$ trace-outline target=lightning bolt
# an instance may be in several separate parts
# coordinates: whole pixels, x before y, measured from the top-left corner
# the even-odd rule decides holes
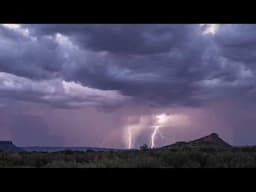
[[[155,137],[160,127],[161,126],[154,126],[154,130],[151,136],[151,148],[154,148],[155,146]]]
[[[132,134],[131,129],[128,129],[128,149],[131,149],[132,147]]]
[[[155,149],[156,145],[156,136],[158,135],[163,139],[167,139],[161,133],[161,129],[166,128],[171,125],[174,126],[185,126],[189,125],[189,120],[187,116],[185,115],[176,114],[160,113],[162,114],[157,114],[148,116],[144,116],[140,117],[139,121],[135,123],[130,122],[128,125],[125,125],[125,130],[124,134],[125,142],[127,146],[128,149],[132,149],[135,145],[137,136],[144,130],[148,128],[153,129],[153,131],[149,138],[150,140],[150,147]]]
[[[155,147],[155,143],[156,135],[159,131],[160,127],[164,126],[164,124],[168,121],[170,117],[167,115],[165,114],[161,114],[154,117],[156,117],[156,122],[154,126],[152,127],[154,128],[153,132],[151,136],[151,148],[154,148]]]

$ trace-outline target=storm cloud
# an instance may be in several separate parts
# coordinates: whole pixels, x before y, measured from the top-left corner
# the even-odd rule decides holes
[[[103,90],[119,90],[122,94],[136,98],[143,101],[153,101],[153,103],[167,104],[171,103],[192,104],[197,101],[195,97],[198,91],[198,87],[196,82],[207,76],[207,71],[204,71],[202,64],[203,55],[209,41],[209,39],[203,37],[199,26],[195,25],[30,25],[23,28],[27,30],[27,35],[7,26],[3,27],[3,31],[8,30],[16,35],[3,36],[4,41],[10,46],[9,50],[3,47],[1,67],[2,71],[35,79],[43,79],[60,78],[70,81],[76,81],[84,85]],[[23,40],[16,42],[18,38]],[[22,51],[18,48],[22,46]]]

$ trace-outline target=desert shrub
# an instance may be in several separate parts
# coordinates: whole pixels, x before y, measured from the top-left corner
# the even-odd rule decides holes
[[[11,160],[13,165],[17,166],[20,165],[24,165],[25,163],[22,157],[19,153],[13,153],[11,154],[10,155],[10,160]]]
[[[141,168],[156,168],[167,167],[167,166],[161,159],[150,155],[145,153],[146,154],[136,156],[136,157],[128,159],[127,161],[124,161],[124,167]]]
[[[161,155],[161,158],[165,164],[167,164],[168,167],[175,167],[173,168],[179,167],[183,167],[189,159],[189,157],[188,153],[187,153],[183,151],[177,151],[179,152],[171,153],[166,153]]]
[[[218,154],[217,156],[220,167],[225,168],[229,167],[229,165],[231,161],[234,157],[234,154],[236,154],[229,151],[225,152],[223,152]]]
[[[58,161],[53,161],[44,166],[44,168],[78,168],[83,167],[83,165],[79,163],[77,163],[73,161],[69,161],[69,162],[62,160],[56,160]]]
[[[217,160],[216,155],[209,155],[207,159],[207,161],[205,165],[205,168],[218,168],[219,167],[218,162],[218,158]]]
[[[196,161],[189,160],[180,168],[200,168],[201,167],[200,163]]]
[[[217,151],[219,149],[212,147],[202,147],[204,148],[200,148],[199,151],[202,152],[209,153],[213,153]]]
[[[137,161],[136,167],[139,168],[158,168],[165,167],[165,164],[164,163],[159,160],[161,159],[150,157],[146,157],[148,158],[143,158],[141,159],[143,160]]]
[[[144,151],[149,149],[148,145],[147,144],[143,144],[145,145],[140,146],[140,150]]]
[[[189,153],[189,159],[194,162],[197,162],[200,166],[201,167],[206,167],[209,156],[207,153],[203,152],[195,151],[193,151]]]
[[[236,168],[255,168],[256,166],[255,162],[255,158],[247,153],[248,154],[244,153],[245,154],[240,153],[235,155],[234,156],[230,162],[229,165],[229,167]]]
[[[91,149],[87,149],[86,151],[87,153],[91,153],[95,152],[95,151]]]
[[[238,168],[256,167],[256,152],[253,147],[249,148],[214,149],[205,147],[206,148],[190,148],[189,150],[182,148],[171,149],[137,150],[118,151],[112,152],[113,151],[97,152],[99,151],[91,152],[79,152],[81,151],[63,152],[46,153],[36,152],[22,152],[16,153],[0,152],[0,167],[21,167],[25,168],[32,167],[40,167],[67,168],[71,167],[78,168],[142,168],[163,168],[167,167],[174,168],[195,168],[199,167],[220,168],[227,168],[231,167]]]
[[[74,151],[70,150],[64,150],[62,153],[66,155],[70,155],[76,153]]]
[[[252,146],[253,147],[249,146],[247,147],[243,147],[239,148],[241,152],[256,152],[256,147]]]
[[[117,157],[113,158],[104,158],[98,161],[94,162],[93,163],[95,164],[89,163],[88,165],[92,166],[92,165],[97,168],[117,168],[122,167],[123,163],[121,159]]]

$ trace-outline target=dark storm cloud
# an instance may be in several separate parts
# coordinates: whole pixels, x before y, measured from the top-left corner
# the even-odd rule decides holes
[[[229,59],[233,61],[240,62],[247,65],[252,67],[254,64],[256,57],[255,51],[256,47],[256,38],[255,34],[256,30],[256,25],[250,24],[245,25],[245,24],[236,25],[232,24],[234,25],[224,25],[217,34],[215,38],[217,44],[219,49],[220,49],[220,54]]]
[[[100,24],[76,25],[35,25],[30,29],[36,33],[48,35],[59,33],[68,35],[75,40],[78,44],[87,49],[90,49],[96,51],[106,51],[115,53],[126,54],[153,54],[167,52],[174,48],[179,48],[187,45],[187,42],[194,33],[198,31],[195,26],[191,25],[167,25],[145,24],[126,24],[122,25],[112,24],[108,24],[104,25]]]
[[[223,94],[227,97],[232,97],[241,96],[240,98],[245,100],[249,98],[251,99],[255,97],[255,65],[254,66],[256,57],[255,52],[256,47],[255,45],[256,39],[255,35],[256,29],[256,25],[245,25],[232,24],[228,25],[222,25],[216,34],[213,38],[213,42],[215,49],[215,53],[210,56],[212,58],[207,61],[213,67],[209,67],[209,70],[215,68],[212,73],[211,79],[216,79],[220,80],[219,84],[220,85],[211,90],[217,91],[221,94],[225,93]],[[218,87],[220,87],[224,89],[218,90]]]
[[[36,79],[53,78],[60,71],[62,66],[65,61],[62,56],[59,49],[58,44],[50,39],[44,37],[36,39],[32,39],[28,37],[22,35],[14,31],[0,27],[0,71],[1,71],[31,78]]]
[[[174,103],[191,104],[195,102],[193,96],[194,92],[197,92],[197,88],[194,83],[202,78],[206,75],[202,65],[202,56],[209,40],[203,37],[198,25],[35,25],[32,30],[35,33],[47,35],[52,35],[58,33],[67,35],[77,43],[82,50],[93,51],[95,55],[84,55],[85,60],[77,59],[75,67],[66,72],[65,78],[69,80],[76,80],[90,86],[105,90],[112,89],[122,91],[123,94],[140,98],[142,100],[153,100],[160,103]]]
[[[77,25],[73,24],[57,25],[22,25],[23,29],[28,30],[29,34],[25,36],[14,30],[0,27],[1,40],[0,51],[0,71],[34,79],[47,80],[57,78],[67,81],[74,81],[80,83],[84,86],[99,90],[116,90],[127,96],[131,96],[134,100],[159,104],[194,105],[199,105],[202,101],[219,96],[231,97],[255,92],[252,83],[254,79],[254,69],[251,62],[255,60],[254,47],[254,26],[234,25],[223,25],[215,35],[203,34],[202,31],[206,29],[197,25],[157,25],[153,24],[147,25],[125,24],[127,25],[107,24],[103,25],[97,24]],[[64,99],[59,102],[66,102]]]

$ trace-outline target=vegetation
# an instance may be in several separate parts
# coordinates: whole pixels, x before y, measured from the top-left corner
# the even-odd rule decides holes
[[[13,153],[9,152],[0,152],[0,167],[16,167],[27,168],[31,167],[38,168],[241,168],[246,167],[244,168],[256,167],[256,147],[225,148],[207,147],[181,147],[165,149],[150,149],[145,145],[139,150],[115,151],[96,152],[92,151],[85,152],[73,151],[67,151],[50,153],[36,152],[17,152]]]
[[[150,148],[146,145],[148,144],[145,144],[141,146],[140,149],[141,150],[143,150],[144,151],[149,149]]]

